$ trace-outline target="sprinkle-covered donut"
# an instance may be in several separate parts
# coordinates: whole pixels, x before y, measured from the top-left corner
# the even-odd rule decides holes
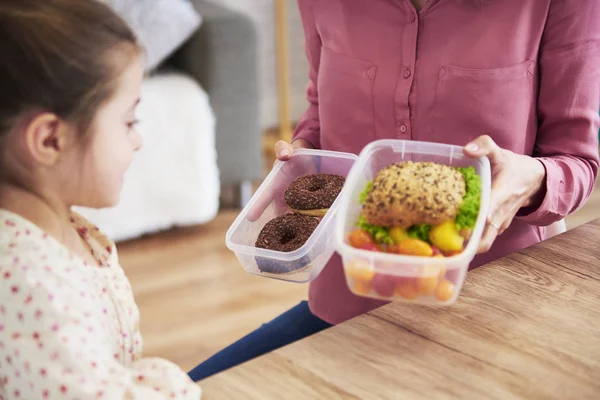
[[[305,243],[319,224],[319,220],[313,217],[299,214],[284,214],[269,221],[263,228],[259,234],[255,245],[256,247],[271,250],[285,252],[290,252],[298,249]]]
[[[332,205],[340,193],[345,183],[345,178],[339,175],[325,174],[314,174],[300,177],[292,182],[285,192],[284,199],[288,207],[295,212],[308,215],[317,216],[324,216]]]
[[[256,248],[285,252],[291,252],[300,248],[309,238],[320,222],[317,218],[300,214],[284,214],[269,221],[263,228],[259,234],[255,244]],[[281,266],[286,264],[276,260],[257,258],[257,262],[259,269],[263,272],[279,274],[283,274],[297,271],[307,265],[304,258],[284,267]]]

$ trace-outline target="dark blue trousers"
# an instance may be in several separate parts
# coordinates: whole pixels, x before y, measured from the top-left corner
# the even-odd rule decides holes
[[[189,375],[194,381],[198,381],[247,361],[323,330],[332,326],[311,313],[307,302],[304,301],[297,305],[226,348],[217,353],[190,371]]]

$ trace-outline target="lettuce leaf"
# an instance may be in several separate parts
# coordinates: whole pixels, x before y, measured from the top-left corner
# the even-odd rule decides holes
[[[393,240],[391,238],[389,234],[389,228],[372,225],[367,222],[362,214],[361,214],[356,224],[356,226],[369,234],[377,244],[393,244]]]
[[[432,227],[432,225],[426,224],[418,224],[410,227],[407,231],[409,237],[419,239],[431,244],[431,242],[429,238],[429,233]]]
[[[472,229],[475,225],[479,212],[481,195],[481,181],[475,170],[472,166],[464,168],[456,168],[461,172],[464,177],[466,185],[466,193],[456,218],[456,226],[459,231],[464,228],[468,228]]]
[[[372,190],[373,185],[373,181],[368,181],[366,186],[364,190],[361,192],[360,197],[360,204],[364,204],[365,202]]]

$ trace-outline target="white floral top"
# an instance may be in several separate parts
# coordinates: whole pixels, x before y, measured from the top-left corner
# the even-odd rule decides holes
[[[120,266],[114,244],[95,227],[79,215],[73,215],[72,221],[98,260],[98,265],[90,265],[30,222],[10,212],[0,209],[0,400],[17,399],[110,399],[200,399],[202,390],[182,370],[172,363],[163,359],[141,357],[142,341],[139,329],[139,314],[128,279]]]

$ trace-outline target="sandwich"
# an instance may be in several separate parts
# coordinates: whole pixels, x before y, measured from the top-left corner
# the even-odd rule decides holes
[[[461,253],[473,230],[479,213],[481,192],[481,181],[473,167],[454,167],[432,162],[420,162],[404,161],[389,165],[380,171],[373,181],[368,182],[360,197],[362,211],[357,223],[357,231],[350,234],[350,244],[355,247],[372,250],[411,255],[432,256],[451,256]]]

